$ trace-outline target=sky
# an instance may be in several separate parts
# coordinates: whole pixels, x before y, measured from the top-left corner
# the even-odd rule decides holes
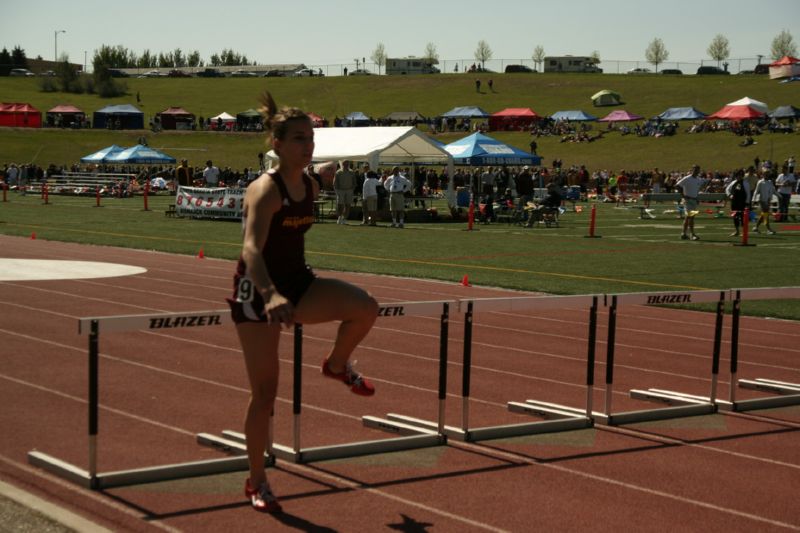
[[[404,0],[397,2],[378,0],[300,0],[277,2],[270,0],[141,0],[123,3],[95,0],[3,0],[0,10],[0,48],[22,47],[28,57],[54,58],[56,39],[59,55],[66,52],[73,63],[83,63],[85,51],[90,64],[94,50],[103,45],[121,45],[139,54],[147,49],[156,54],[180,48],[184,53],[197,50],[207,63],[211,55],[229,48],[260,64],[303,63],[309,66],[353,64],[355,58],[369,58],[379,42],[384,44],[388,57],[423,56],[427,43],[435,44],[441,60],[473,60],[479,39],[487,41],[495,59],[530,61],[534,48],[540,44],[548,55],[591,55],[596,49],[603,61],[644,61],[645,50],[652,39],[661,38],[669,54],[669,62],[710,60],[706,50],[717,33],[729,38],[731,58],[769,57],[772,39],[786,28],[800,44],[800,32],[795,33],[800,15],[800,0],[603,0]]]

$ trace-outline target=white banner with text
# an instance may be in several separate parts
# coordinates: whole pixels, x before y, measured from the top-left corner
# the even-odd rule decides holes
[[[176,215],[200,218],[241,219],[242,215],[245,189],[233,188],[203,188],[179,186],[176,194],[175,203]]]

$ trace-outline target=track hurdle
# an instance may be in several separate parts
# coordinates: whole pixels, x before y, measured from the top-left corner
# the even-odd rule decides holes
[[[449,438],[469,442],[587,428],[592,426],[592,408],[598,295],[578,295],[574,296],[545,296],[510,298],[490,298],[461,301],[461,309],[465,309],[464,346],[462,373],[462,408],[461,427],[445,426],[444,433]],[[472,428],[469,423],[472,349],[472,330],[474,313],[496,311],[548,310],[546,309],[589,309],[589,334],[587,350],[586,403],[583,409],[530,399],[523,402],[507,402],[508,411],[536,416],[545,419],[531,422]],[[430,429],[435,425],[430,421],[417,419],[389,413],[390,419]]]
[[[800,404],[800,383],[793,383],[766,378],[744,379],[739,379],[738,375],[741,301],[746,300],[783,299],[793,299],[800,298],[800,287],[785,287],[781,288],[759,288],[731,290],[732,312],[731,346],[730,359],[730,384],[728,401],[719,401],[720,409],[732,411],[744,411],[780,407]],[[737,387],[776,394],[778,396],[772,396],[737,400],[736,395]]]
[[[276,458],[295,463],[305,463],[437,446],[447,444],[444,431],[447,379],[447,357],[450,307],[456,305],[457,301],[404,302],[382,305],[378,308],[379,320],[411,316],[424,316],[439,315],[440,321],[438,398],[438,421],[432,428],[423,428],[386,417],[362,416],[363,426],[398,435],[389,438],[315,447],[302,447],[301,423],[302,379],[302,328],[295,330],[293,390],[293,429],[291,446],[272,442],[271,450]],[[199,443],[215,447],[227,452],[245,453],[245,436],[240,432],[224,430],[221,437],[206,434],[197,435]]]
[[[28,452],[29,463],[86,488],[97,490],[130,485],[248,470],[247,456],[241,456],[157,466],[103,473],[97,472],[97,458],[99,423],[99,347],[100,333],[143,330],[155,331],[167,328],[209,327],[232,323],[229,309],[211,311],[99,317],[79,319],[79,334],[88,334],[88,353],[88,432],[89,436],[88,471],[39,451]],[[275,462],[270,458],[265,457],[265,466]]]
[[[724,309],[726,291],[710,291],[638,293],[607,295],[610,299],[607,342],[605,406],[603,414],[595,415],[596,421],[609,425],[616,425],[714,413],[717,409],[717,389]],[[670,406],[653,409],[613,413],[612,405],[617,308],[621,305],[652,305],[701,303],[703,302],[716,302],[716,317],[711,367],[711,387],[708,397],[652,388],[646,390],[634,389],[630,391],[631,398],[663,403]]]

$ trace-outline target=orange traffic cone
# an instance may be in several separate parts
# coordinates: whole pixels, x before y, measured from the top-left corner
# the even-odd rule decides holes
[[[471,286],[468,279],[468,275],[464,275],[461,281],[461,285],[465,287],[469,287]]]
[[[31,240],[35,240],[36,238],[36,233],[34,232],[32,232],[30,238]]]
[[[197,258],[200,259],[204,259],[204,252],[203,248],[201,248],[198,253]]]

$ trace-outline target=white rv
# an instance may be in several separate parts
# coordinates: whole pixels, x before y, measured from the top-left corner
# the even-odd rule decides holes
[[[439,69],[432,65],[439,64],[437,59],[419,58],[412,56],[405,58],[386,58],[386,75],[428,74],[439,73]]]
[[[602,73],[602,69],[598,68],[595,59],[589,56],[564,56],[558,57],[554,56],[544,57],[544,72],[573,72],[596,73]]]

